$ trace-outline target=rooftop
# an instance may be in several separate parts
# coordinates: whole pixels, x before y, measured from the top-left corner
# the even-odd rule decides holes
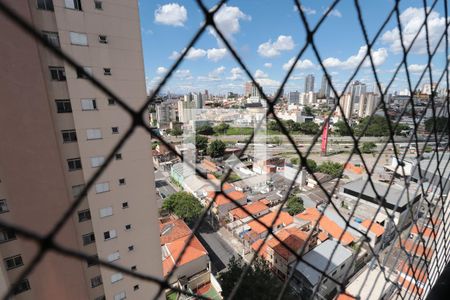
[[[190,235],[191,231],[190,229],[182,219],[177,219],[164,223],[160,223],[160,243],[161,245],[172,242],[183,237]]]
[[[285,226],[289,225],[293,222],[293,218],[286,212],[281,211],[278,217],[276,212],[271,212],[262,217],[258,218],[258,220],[268,227],[272,227],[272,223],[276,218],[276,220],[273,225],[273,227],[276,227],[282,224]],[[267,231],[267,228],[255,220],[252,221],[248,223],[248,225],[252,230],[253,231],[259,234],[263,233],[263,232]]]
[[[251,215],[257,214],[263,211],[268,209],[268,206],[259,201],[243,206]],[[232,210],[230,212],[235,218],[239,219],[243,219],[250,216],[250,215],[241,208],[240,207]]]
[[[360,224],[364,227],[368,229],[372,232],[378,237],[384,234],[384,227],[379,224],[375,222],[372,222],[372,220],[366,219]]]
[[[343,246],[339,242],[332,240],[326,240],[326,241],[317,246],[303,256],[303,260],[297,264],[296,271],[300,273],[314,286],[318,284],[322,273],[324,272],[328,274],[343,263],[352,256],[352,251]],[[305,261],[317,268],[320,272],[314,269],[305,263],[303,261]]]

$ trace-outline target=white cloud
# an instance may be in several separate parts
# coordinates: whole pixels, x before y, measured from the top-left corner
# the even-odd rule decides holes
[[[178,59],[180,55],[180,53],[176,51],[173,51],[169,57],[169,59],[174,60]]]
[[[220,66],[209,73],[208,76],[200,76],[199,75],[198,80],[203,81],[218,81],[222,79],[220,75],[223,74],[226,68],[224,66]]]
[[[233,6],[227,6],[225,3],[214,16],[214,20],[218,28],[223,34],[227,38],[232,39],[233,35],[240,31],[240,21],[242,20],[246,21],[251,19],[251,17],[242,12],[239,7]],[[210,31],[213,35],[217,35],[212,28]]]
[[[154,15],[155,19],[154,19],[156,23],[173,26],[184,26],[184,24],[187,20],[187,11],[185,7],[176,3],[170,3],[162,6],[155,10]]]
[[[408,65],[408,71],[412,73],[422,73],[424,69],[425,69],[427,65],[425,64],[410,64],[412,65]]]
[[[301,5],[301,8],[303,12],[307,15],[315,15],[317,11],[315,9]],[[298,11],[296,4],[295,6],[294,4],[294,11]]]
[[[403,38],[406,49],[411,45],[411,43],[418,32],[425,19],[424,8],[419,8],[410,7],[401,13],[400,18],[403,32],[402,33]],[[430,46],[432,51],[436,47],[438,42],[446,27],[445,17],[440,17],[440,13],[433,11],[428,16],[428,26]],[[382,34],[382,41],[385,43],[390,45],[389,49],[395,53],[400,53],[402,50],[399,32],[397,27]],[[413,45],[411,51],[416,53],[423,54],[427,53],[426,34],[425,26],[424,26]],[[441,46],[444,44],[442,41]]]
[[[227,77],[227,79],[235,81],[236,80],[240,80],[244,78],[242,77],[243,71],[238,67],[234,67],[236,68],[232,68],[230,71],[231,76],[229,77]]]
[[[342,13],[337,9],[332,9],[330,12],[330,7],[329,7],[324,10],[324,14],[327,14],[328,12],[328,16],[332,16],[340,18],[342,17]]]
[[[191,59],[193,60],[206,56],[207,53],[208,52],[203,49],[199,49],[192,47],[192,49],[191,47],[185,57],[187,59]],[[185,51],[184,49],[183,51]]]
[[[281,51],[285,51],[292,50],[294,47],[294,41],[292,37],[293,36],[288,36],[280,35],[275,42],[269,41],[262,44],[258,46],[258,52],[261,56],[268,57],[272,57],[277,56],[281,54]]]
[[[254,75],[254,76],[256,79],[267,78],[269,77],[268,74],[259,69],[257,69]]]
[[[175,77],[182,80],[188,80],[193,78],[191,73],[189,69],[180,69],[175,72]]]
[[[278,87],[280,86],[280,82],[269,78],[260,78],[255,80],[263,87]]]
[[[299,60],[296,65],[295,68],[304,70],[305,69],[311,69],[315,68],[315,66],[310,60],[306,59],[302,60]],[[283,65],[283,69],[286,71],[290,69],[295,60],[295,56],[288,61],[288,62]]]
[[[198,59],[203,57],[207,57],[210,60],[216,62],[220,60],[226,55],[227,51],[225,48],[221,48],[217,49],[217,48],[206,49],[196,48],[192,47],[187,54],[186,53],[185,59],[192,60]],[[178,59],[181,54],[177,51],[173,51],[169,58],[170,59],[174,60]],[[183,52],[187,49],[183,49],[182,52]]]
[[[367,51],[367,46],[361,46],[357,54],[350,56],[347,60],[343,61],[337,58],[331,57],[328,58],[323,61],[324,66],[330,68],[336,68],[349,69],[356,68],[358,64],[362,61]],[[372,50],[371,54],[373,58],[375,66],[379,66],[383,64],[386,60],[388,56],[388,51],[384,48],[380,48],[376,50]],[[370,61],[368,57],[367,57],[363,64],[363,67],[370,67]]]
[[[158,67],[156,71],[157,74],[161,75],[166,73],[167,72],[167,68],[160,66],[162,67]]]
[[[269,68],[271,68],[272,67],[272,63],[264,63],[264,67]]]
[[[225,48],[212,48],[207,50],[207,58],[212,61],[216,62],[222,59],[226,54],[227,53],[227,49]]]

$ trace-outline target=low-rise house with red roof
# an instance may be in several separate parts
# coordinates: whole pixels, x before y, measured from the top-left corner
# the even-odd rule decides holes
[[[258,218],[270,212],[269,207],[263,203],[259,201],[257,201],[243,206],[243,208],[238,207],[229,211],[229,219],[231,222],[239,220],[243,223],[246,223],[254,219],[254,218]]]
[[[211,280],[210,265],[210,260],[207,251],[195,236],[189,242],[189,238],[192,232],[186,224],[180,219],[171,218],[167,220],[160,220],[160,239],[162,255],[163,274],[166,278],[176,264],[176,268],[172,276],[170,277],[169,284],[173,285],[185,290],[193,291],[204,285],[209,284]],[[182,256],[183,249],[185,249]]]
[[[369,243],[371,247],[372,247],[374,251],[378,251],[380,249],[382,242],[383,235],[385,231],[383,226],[382,226],[378,223],[369,219],[365,219],[367,220],[362,221],[361,225],[363,228],[363,232],[367,232],[367,236],[369,237],[370,241]]]
[[[281,230],[274,234],[277,238],[270,236],[265,243],[262,238],[252,244],[252,250],[256,252],[259,250],[258,254],[267,261],[272,270],[282,279],[286,278],[288,274],[288,265],[296,260],[296,254],[305,254],[316,245],[317,237],[313,235],[308,240],[308,238],[312,231],[304,231],[295,227],[289,227]]]
[[[212,205],[211,211],[215,214],[220,221],[225,221],[228,217],[229,211],[238,207],[237,203],[242,206],[247,204],[247,198],[246,194],[235,190],[229,190],[227,191],[224,187],[224,191],[227,196],[221,193],[209,192],[207,198],[208,204],[210,201],[214,201]]]
[[[420,263],[415,266],[408,265],[408,262],[401,262],[397,269],[399,270],[398,283],[402,288],[404,292],[410,294],[405,298],[417,297],[421,298],[427,294],[430,288],[430,284],[427,284],[428,278],[426,271],[426,267],[424,263]]]
[[[271,227],[274,233],[289,225],[293,223],[293,218],[287,212],[281,211],[277,217],[277,212],[273,211],[259,218],[248,223],[246,225],[247,230],[241,233],[240,236],[244,241],[244,245],[248,248],[250,248],[252,244],[258,240],[263,238],[267,236],[268,232],[267,228]]]

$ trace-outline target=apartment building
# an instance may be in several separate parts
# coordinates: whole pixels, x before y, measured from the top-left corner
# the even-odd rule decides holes
[[[111,150],[131,124],[131,120],[116,102],[93,86],[81,73],[53,55],[36,41],[2,16],[0,20],[1,39],[0,44],[0,129],[0,220],[22,226],[42,235],[47,234],[79,194],[85,185],[103,163]],[[54,240],[65,247],[113,262],[120,266],[162,278],[161,250],[158,244],[158,233],[157,209],[153,184],[153,169],[149,137],[143,130],[137,129],[115,156],[113,160],[94,184],[74,214],[64,224]],[[20,1],[8,0],[3,2],[16,11],[51,43],[65,52],[81,64],[86,72],[95,76],[135,109],[143,105],[146,98],[138,6],[138,0],[117,1],[103,0],[36,0]],[[158,286],[94,264],[49,252],[14,292],[16,299],[140,299],[152,297],[157,291]],[[38,245],[3,227],[0,234],[1,280],[0,292],[8,288],[31,261],[38,251]]]

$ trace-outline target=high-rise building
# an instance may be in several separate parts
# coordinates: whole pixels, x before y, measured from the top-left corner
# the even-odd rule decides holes
[[[325,74],[322,77],[321,86],[319,94],[319,98],[327,98],[330,96],[331,88],[329,83]],[[331,79],[331,75],[329,75],[330,81]]]
[[[288,97],[288,104],[299,104],[300,102],[300,93],[297,91],[293,92],[289,92]]]
[[[315,79],[313,74],[308,74],[305,79],[305,85],[304,92],[306,93],[310,92],[314,92],[314,81]]]
[[[360,98],[362,94],[366,93],[366,84],[356,80],[357,81],[352,82],[352,83],[349,87],[349,92],[351,96],[352,106],[356,109],[360,108],[359,107],[359,104]]]
[[[132,119],[116,102],[94,87],[82,74],[55,56],[3,15],[0,19],[0,78],[1,101],[0,120],[0,210],[2,220],[33,231],[43,236],[47,235],[63,216],[127,130],[133,124]],[[89,190],[87,195],[55,236],[55,242],[65,247],[157,277],[162,277],[161,253],[152,163],[149,135],[143,129],[137,129],[126,141]],[[51,43],[70,55],[83,66],[85,71],[98,78],[124,99],[129,107],[137,110],[145,104],[146,96],[139,16],[137,0],[130,0],[125,4],[113,1],[46,0],[38,1],[23,1],[7,0],[2,2],[16,11]],[[86,261],[68,258],[50,250],[14,291],[16,299],[137,299],[152,298],[159,286]],[[24,238],[13,231],[2,228],[0,238],[0,275],[3,289],[12,284],[30,263],[39,250],[38,244]]]
[[[340,99],[340,106],[341,106],[343,111],[343,115],[348,119],[350,119],[352,115],[353,105],[351,94],[345,93]],[[339,108],[337,108],[340,116],[342,113]]]
[[[372,93],[368,93],[364,96],[366,96],[365,105],[364,116],[370,116],[374,113],[378,106],[380,102],[380,95]]]
[[[249,81],[245,83],[244,90],[244,96],[246,97],[250,97],[252,93],[252,88],[254,85],[252,81]]]
[[[203,96],[200,92],[198,93],[192,93],[192,95],[193,107],[197,109],[202,109],[204,106]]]

